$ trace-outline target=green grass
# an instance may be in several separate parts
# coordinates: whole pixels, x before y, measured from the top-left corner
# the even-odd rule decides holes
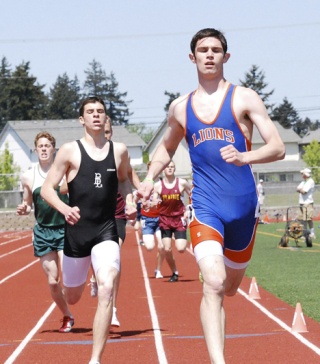
[[[285,231],[286,223],[276,223],[265,225],[260,224],[258,227],[255,245],[252,259],[245,274],[249,277],[255,277],[259,286],[265,289],[289,304],[294,308],[297,302],[301,303],[304,314],[320,322],[319,298],[320,286],[320,246],[318,237],[313,243],[313,248],[307,248],[303,241],[299,242],[300,248],[296,248],[295,240],[291,239],[289,243],[290,248],[278,248],[278,244]],[[318,226],[319,222],[315,221],[315,226]],[[315,228],[316,233],[320,234]]]
[[[291,193],[291,190],[285,191],[284,189],[283,193],[278,193],[276,194],[272,193],[273,189],[270,189],[270,190],[266,192],[264,203],[264,207],[277,207],[284,206],[282,207],[295,206],[299,206],[298,201],[298,195],[295,191]],[[315,202],[320,201],[320,191],[318,188],[314,193],[313,196]]]

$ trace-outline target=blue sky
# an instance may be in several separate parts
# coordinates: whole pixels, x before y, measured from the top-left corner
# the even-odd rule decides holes
[[[139,0],[94,0],[90,2],[82,0],[12,0],[1,7],[0,38],[0,57],[5,56],[13,68],[23,61],[29,61],[32,74],[49,90],[59,76],[66,72],[72,79],[76,74],[82,83],[85,79],[85,71],[93,59],[97,60],[108,74],[113,71],[119,83],[119,92],[128,92],[127,100],[133,100],[129,109],[134,112],[130,122],[143,122],[151,126],[157,125],[165,118],[164,107],[167,101],[164,91],[186,93],[197,88],[196,69],[188,59],[190,39],[201,28],[212,27],[222,30],[227,38],[231,57],[225,68],[225,78],[236,84],[255,63],[264,71],[269,90],[275,90],[270,102],[280,104],[285,96],[299,112],[300,116],[320,120],[320,17],[320,0],[293,1],[275,0],[264,1],[256,0],[196,0]]]

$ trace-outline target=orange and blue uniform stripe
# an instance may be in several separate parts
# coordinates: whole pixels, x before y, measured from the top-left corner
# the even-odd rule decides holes
[[[221,157],[220,149],[232,143],[236,149],[241,152],[250,151],[251,143],[244,135],[233,111],[232,104],[235,88],[231,83],[228,87],[216,118],[211,122],[205,122],[198,117],[193,108],[192,103],[193,92],[189,96],[186,109],[186,126],[185,137],[188,144],[192,164],[193,178],[193,186],[191,198],[193,211],[193,216],[190,223],[190,231],[193,247],[203,241],[214,240],[222,244],[225,256],[233,262],[240,263],[247,263],[251,258],[259,212],[257,191],[253,173],[250,165],[238,166],[226,163]]]

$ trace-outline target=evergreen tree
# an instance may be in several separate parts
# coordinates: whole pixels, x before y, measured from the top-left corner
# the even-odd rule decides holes
[[[84,97],[97,96],[102,98],[106,105],[108,114],[111,118],[114,125],[128,124],[128,117],[133,114],[129,112],[128,105],[131,101],[126,101],[123,99],[127,96],[127,92],[121,93],[118,90],[118,83],[113,72],[111,72],[109,76],[107,76],[100,63],[94,60],[89,64],[90,68],[85,71],[86,77],[84,84]]]
[[[303,136],[299,134],[303,133],[305,129],[302,124],[302,121],[298,113],[293,106],[287,99],[288,98],[284,98],[283,103],[281,104],[272,111],[272,115],[271,116],[274,121],[278,121],[283,127],[287,129],[292,128],[298,135]]]
[[[106,99],[105,100],[108,111],[108,115],[109,115],[114,125],[120,125],[128,123],[128,117],[134,114],[129,112],[128,103],[130,103],[133,101],[125,101],[124,98],[127,97],[127,92],[120,93],[118,90],[118,83],[113,72],[111,72],[108,78],[107,91]]]
[[[254,65],[253,65],[251,69],[245,75],[245,80],[243,81],[240,80],[240,85],[254,90],[260,96],[266,107],[268,111],[271,111],[273,106],[272,104],[268,104],[269,97],[274,93],[274,89],[269,92],[264,92],[265,88],[269,85],[265,82],[265,75],[263,71],[262,70],[260,71],[258,66]]]
[[[66,73],[62,74],[64,75],[58,77],[56,82],[50,90],[49,95],[49,99],[47,115],[48,119],[72,119],[78,117],[78,110],[81,96],[80,93],[80,88],[78,79],[75,75],[75,80],[70,80]]]
[[[0,72],[0,132],[4,126],[9,119],[8,113],[9,115],[8,92],[8,88],[11,81],[12,83],[11,76],[11,67],[8,63],[6,57],[3,57],[1,61]]]
[[[164,94],[169,98],[167,103],[164,108],[165,112],[168,113],[170,105],[172,102],[174,100],[180,96],[180,95],[179,91],[178,93],[172,93],[165,91]]]
[[[308,125],[309,129],[309,130],[313,131],[318,129],[319,127],[320,129],[320,121],[318,120],[317,120],[313,122],[307,117],[306,119],[305,117],[305,123]]]
[[[36,78],[29,74],[30,69],[29,62],[24,62],[17,66],[11,77],[12,82],[8,83],[8,90],[7,94],[8,100],[8,120],[38,120],[44,118],[48,100],[43,91],[44,85],[40,85],[36,82]]]
[[[101,64],[94,59],[89,65],[91,67],[84,71],[86,75],[86,79],[84,83],[84,97],[96,96],[100,97],[104,100],[106,99],[106,95],[108,79],[105,72],[102,68]]]

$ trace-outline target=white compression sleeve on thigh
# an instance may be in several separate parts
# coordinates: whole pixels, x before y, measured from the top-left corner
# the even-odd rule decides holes
[[[119,271],[120,271],[120,249],[119,244],[111,240],[109,240],[100,243],[94,246],[91,251],[91,259],[93,268],[96,273],[100,267],[109,267],[107,266],[113,267]]]
[[[63,255],[63,264],[62,268],[63,276],[63,282],[64,286],[69,287],[78,287],[85,283],[87,278],[88,273],[91,261],[91,256],[80,258],[74,258]]]
[[[194,253],[197,263],[201,259],[207,256],[218,255],[223,256],[223,250],[221,245],[219,242],[212,240],[207,240],[209,241],[204,241],[196,245],[194,249]]]

